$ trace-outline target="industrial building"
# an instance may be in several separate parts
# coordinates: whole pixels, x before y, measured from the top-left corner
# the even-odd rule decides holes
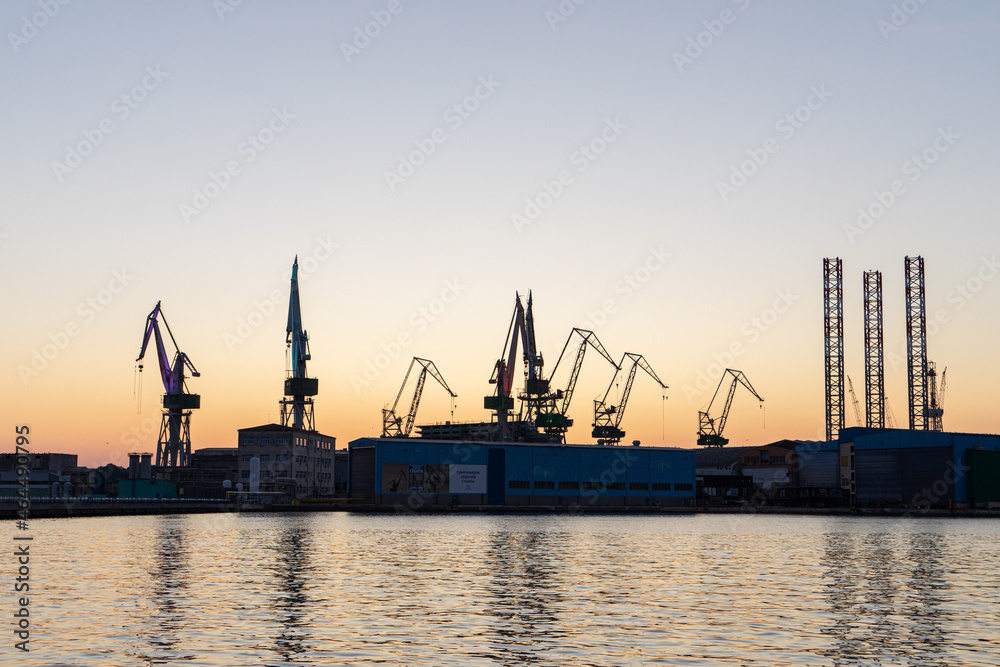
[[[673,448],[545,443],[505,443],[434,440],[427,438],[360,438],[349,443],[350,462],[349,495],[377,505],[414,509],[462,506],[579,507],[678,507],[694,505],[694,451]]]
[[[840,486],[857,506],[900,506],[914,508],[947,508],[959,506],[977,506],[1000,502],[1000,476],[996,473],[1000,458],[1000,435],[956,433],[927,430],[848,428],[840,431],[838,461]]]
[[[238,457],[239,483],[252,492],[285,492],[295,497],[320,496],[334,496],[335,438],[315,431],[277,424],[270,424],[238,430]]]

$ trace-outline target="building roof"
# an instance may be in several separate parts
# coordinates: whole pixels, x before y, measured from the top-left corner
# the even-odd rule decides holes
[[[403,442],[418,445],[467,445],[501,447],[536,447],[571,448],[593,448],[608,449],[614,451],[655,450],[659,451],[666,450],[684,452],[690,452],[694,450],[677,447],[654,445],[614,445],[590,443],[527,442],[512,441],[460,440],[443,439],[424,437],[391,437],[387,438],[372,436],[365,436],[348,442],[349,447],[360,446],[369,446],[378,443],[398,443]]]
[[[266,432],[284,432],[315,436],[333,439],[336,437],[330,435],[324,434],[317,431],[312,431],[303,429],[299,429],[289,426],[285,426],[278,424],[273,423],[269,424],[238,429],[238,433]]]
[[[238,447],[209,447],[193,450],[192,455],[198,454],[207,455],[233,455],[238,453]]]

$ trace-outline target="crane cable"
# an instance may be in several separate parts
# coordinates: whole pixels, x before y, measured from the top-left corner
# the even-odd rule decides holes
[[[661,388],[661,440],[665,440],[665,407],[667,398],[665,390]]]
[[[137,398],[137,414],[141,414],[142,375],[142,365],[138,363],[134,369],[134,385],[133,392],[134,398]]]

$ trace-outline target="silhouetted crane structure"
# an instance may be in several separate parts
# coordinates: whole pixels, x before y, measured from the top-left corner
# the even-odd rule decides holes
[[[859,403],[850,377],[848,374],[847,380],[855,417],[855,424],[859,426],[863,425],[861,419],[861,415]]]
[[[193,409],[200,409],[200,395],[187,392],[185,380],[185,368],[191,372],[191,377],[200,377],[199,373],[185,353],[181,351],[161,310],[159,300],[147,318],[142,345],[136,361],[140,372],[143,368],[143,360],[151,335],[155,340],[156,354],[160,372],[165,391],[162,401],[163,410],[156,455],[156,465],[166,467],[186,466],[190,464],[191,449],[190,434],[190,419]],[[161,320],[166,328],[175,350],[172,362],[165,348],[158,325]]]
[[[927,430],[929,426],[928,401],[928,374],[924,282],[924,264],[922,256],[912,257],[906,256],[904,262],[906,309],[907,354],[909,413],[909,430]]]
[[[571,332],[549,378],[550,388],[561,361],[575,336],[579,336],[580,341],[565,391],[557,390],[541,397],[539,403],[539,413],[535,422],[553,441],[565,442],[565,432],[573,425],[573,420],[568,417],[568,412],[580,372],[587,347],[593,347],[617,370],[618,366],[610,356],[593,331],[578,328],[574,328]]]
[[[484,408],[493,412],[499,429],[498,437],[500,441],[510,440],[509,419],[514,402],[511,392],[514,375],[514,366],[517,356],[518,339],[526,339],[524,309],[519,296],[516,293],[514,310],[501,357],[496,361],[493,372],[489,382],[496,385],[495,394],[484,397]]]
[[[432,377],[455,399],[456,395],[447,384],[432,361],[425,359],[414,357],[411,362],[395,400],[391,408],[382,409],[383,421],[383,428],[382,437],[410,437],[426,380],[428,374]],[[420,367],[415,388],[408,413],[403,417],[396,415],[396,409],[411,373],[418,364]]]
[[[544,357],[536,348],[532,293],[529,289],[527,305],[524,320],[523,339],[525,370],[525,387],[519,398],[522,402],[522,407],[520,419],[532,422],[536,421],[539,414],[542,401],[549,391],[549,382],[543,376]]]
[[[936,366],[934,362],[928,362],[929,405],[927,411],[928,430],[943,431],[943,423],[944,401],[946,389],[946,377],[947,367],[941,374],[940,384],[938,387],[937,378]]]
[[[723,433],[736,389],[738,384],[743,384],[762,404],[765,400],[756,392],[743,373],[739,370],[727,369],[720,380],[719,386],[705,411],[699,411],[699,422],[698,445],[709,447],[720,447],[728,444],[729,440],[723,437]],[[726,380],[727,375],[732,377],[726,397],[725,403],[721,415],[717,418],[710,417],[711,408]]]
[[[863,275],[865,380],[866,420],[864,425],[870,428],[883,428],[885,424],[884,355],[882,295],[882,276],[880,271],[867,271]]]
[[[824,258],[824,310],[826,437],[827,441],[836,439],[840,431],[844,426],[845,399],[844,384],[844,351],[843,328],[842,265],[840,258]]]
[[[281,408],[281,425],[313,431],[315,429],[313,396],[318,395],[318,379],[307,377],[306,363],[311,359],[307,332],[303,330],[297,278],[298,264],[296,255],[292,268],[289,307],[286,331],[286,357],[289,366],[284,384],[284,398],[279,401]]]
[[[642,355],[626,352],[623,356],[608,388],[602,398],[595,400],[595,413],[593,426],[592,437],[600,439],[606,444],[618,444],[626,433],[620,428],[637,370],[640,368],[656,381],[664,391],[668,388],[658,377],[646,361]],[[608,403],[609,396],[624,369],[626,360],[632,360],[626,376],[625,386],[622,392],[619,405],[615,406]]]

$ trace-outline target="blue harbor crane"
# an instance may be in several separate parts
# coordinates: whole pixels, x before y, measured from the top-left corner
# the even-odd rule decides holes
[[[318,379],[307,377],[306,363],[311,359],[307,332],[303,330],[297,276],[298,264],[296,255],[292,268],[289,307],[286,331],[286,348],[287,374],[284,384],[284,398],[279,401],[281,408],[281,425],[298,429],[315,430],[313,407],[313,396],[318,395]]]

